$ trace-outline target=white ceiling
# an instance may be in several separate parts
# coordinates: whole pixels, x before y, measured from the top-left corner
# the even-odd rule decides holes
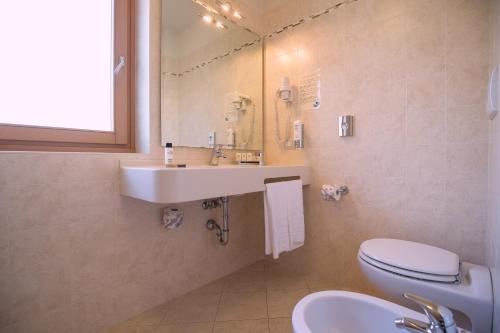
[[[201,7],[193,3],[192,0],[164,0],[162,5],[163,11],[164,23],[167,28],[175,32],[179,32],[183,31],[190,26],[197,20],[199,20],[198,15],[202,13]]]
[[[204,13],[202,8],[191,0],[162,0],[164,26],[174,32],[181,32],[185,30],[199,19],[199,15]],[[227,0],[229,3],[233,3],[236,7],[243,10],[243,14],[249,16],[262,15],[282,5],[286,4],[287,0]],[[209,1],[205,0],[212,5],[215,5],[215,0]]]
[[[257,12],[264,13],[268,12],[282,5],[288,1],[289,0],[235,0],[236,3],[240,3],[245,5]]]

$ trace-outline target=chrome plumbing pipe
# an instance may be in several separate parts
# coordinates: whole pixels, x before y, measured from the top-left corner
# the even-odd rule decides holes
[[[215,230],[219,243],[224,246],[228,244],[229,240],[229,196],[225,196],[217,199],[220,204],[216,204],[213,200],[203,202],[202,207],[205,209],[210,209],[220,207],[222,206],[223,212],[223,220],[222,227],[213,219],[209,219],[206,224],[207,229],[211,230]]]
[[[223,220],[222,233],[220,237],[219,236],[219,241],[221,245],[227,245],[229,241],[229,198],[230,197],[226,196],[225,197],[221,197],[220,199],[222,203],[223,213]]]

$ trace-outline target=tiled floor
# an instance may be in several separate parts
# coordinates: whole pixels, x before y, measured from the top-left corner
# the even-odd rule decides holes
[[[279,265],[263,261],[254,264],[226,277],[209,284],[177,299],[141,314],[112,328],[108,333],[148,333],[152,332],[157,333],[291,333],[291,315],[294,305],[303,297],[312,291],[312,286],[308,284],[306,277],[290,271]]]

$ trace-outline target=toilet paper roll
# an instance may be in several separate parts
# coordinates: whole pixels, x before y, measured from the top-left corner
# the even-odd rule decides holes
[[[178,208],[174,207],[166,207],[163,211],[163,226],[168,229],[175,229],[180,227],[183,223],[183,216],[184,214],[182,210]]]
[[[339,201],[341,197],[341,193],[339,190],[339,188],[331,185],[323,185],[321,189],[321,195],[323,199],[323,200],[330,201]]]

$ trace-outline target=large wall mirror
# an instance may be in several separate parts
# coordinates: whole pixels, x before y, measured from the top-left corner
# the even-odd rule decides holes
[[[259,36],[240,26],[226,15],[221,15],[220,8],[209,6],[200,1],[182,0],[162,0],[162,52],[161,117],[162,145],[170,141],[175,146],[211,148],[215,144],[222,144],[226,149],[263,150],[263,46]]]

